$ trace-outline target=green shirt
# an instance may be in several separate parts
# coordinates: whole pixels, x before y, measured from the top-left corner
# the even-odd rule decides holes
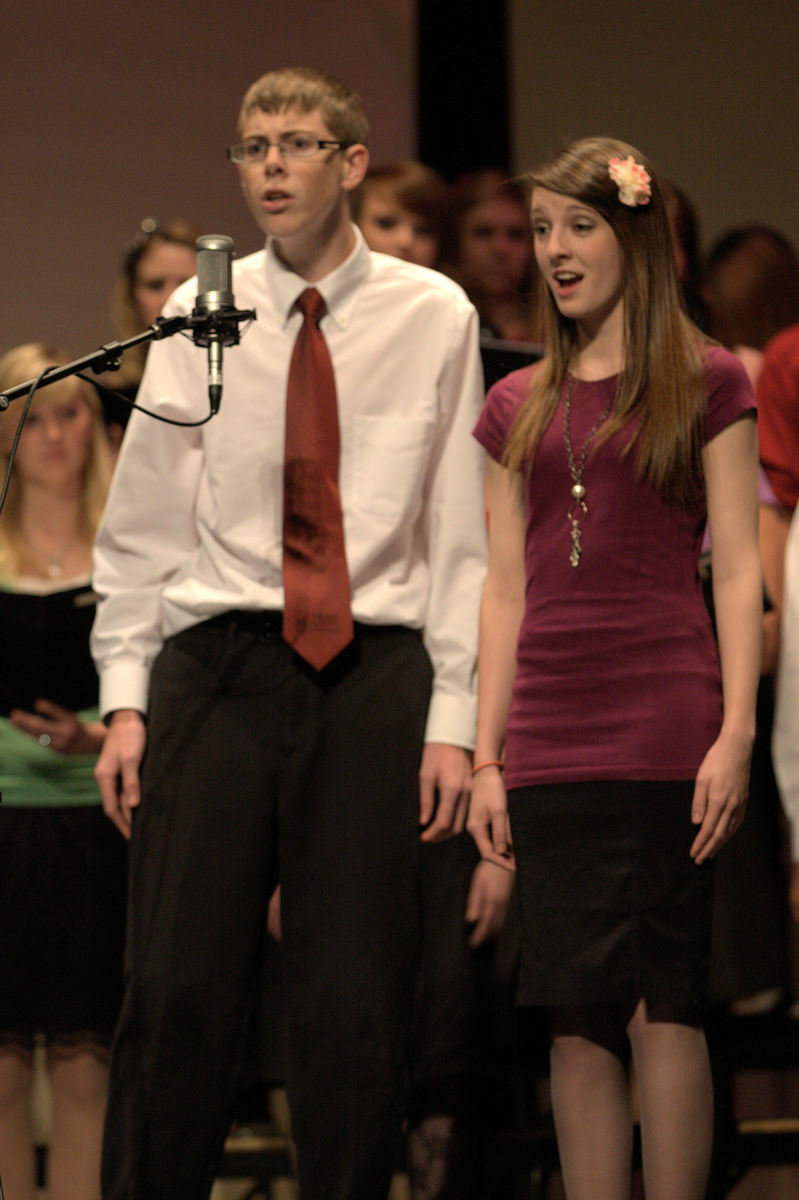
[[[93,773],[97,755],[67,755],[41,745],[36,738],[17,729],[6,718],[0,718],[0,791],[2,798],[0,809],[8,807],[70,807],[100,804],[100,794]],[[100,718],[98,708],[80,712],[79,717],[85,722],[96,721]]]

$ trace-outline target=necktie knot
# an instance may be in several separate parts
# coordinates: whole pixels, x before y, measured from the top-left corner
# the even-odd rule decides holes
[[[301,293],[296,302],[297,306],[306,318],[309,318],[317,324],[326,311],[327,307],[326,303],[323,297],[316,288],[308,288]]]

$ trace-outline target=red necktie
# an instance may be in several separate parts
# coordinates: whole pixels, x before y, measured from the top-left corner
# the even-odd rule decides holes
[[[328,346],[318,324],[327,307],[318,290],[308,287],[296,302],[305,319],[295,342],[289,372],[287,393],[284,477],[283,560],[284,605],[283,638],[317,670],[323,669],[353,638],[353,625],[350,607],[350,586],[345,554],[342,512],[338,482],[339,458],[339,425],[334,373]]]

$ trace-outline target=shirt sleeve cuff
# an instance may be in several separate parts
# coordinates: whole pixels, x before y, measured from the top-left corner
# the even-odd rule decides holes
[[[458,746],[471,751],[474,747],[476,730],[476,697],[468,695],[464,696],[457,696],[447,693],[433,693],[430,704],[425,733],[425,743],[432,742]]]
[[[133,709],[143,714],[147,713],[150,671],[148,667],[140,664],[123,662],[110,666],[103,671],[100,682],[100,712],[103,720],[112,712],[122,709]]]

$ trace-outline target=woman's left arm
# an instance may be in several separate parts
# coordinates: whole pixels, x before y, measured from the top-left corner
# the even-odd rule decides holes
[[[745,811],[751,754],[755,730],[755,707],[762,652],[762,580],[758,546],[757,436],[755,420],[742,416],[709,441],[702,452],[713,560],[713,590],[721,668],[723,700],[723,723],[718,737],[706,754],[697,775],[692,808],[692,821],[700,826],[690,852],[697,864],[713,856],[740,824]]]

